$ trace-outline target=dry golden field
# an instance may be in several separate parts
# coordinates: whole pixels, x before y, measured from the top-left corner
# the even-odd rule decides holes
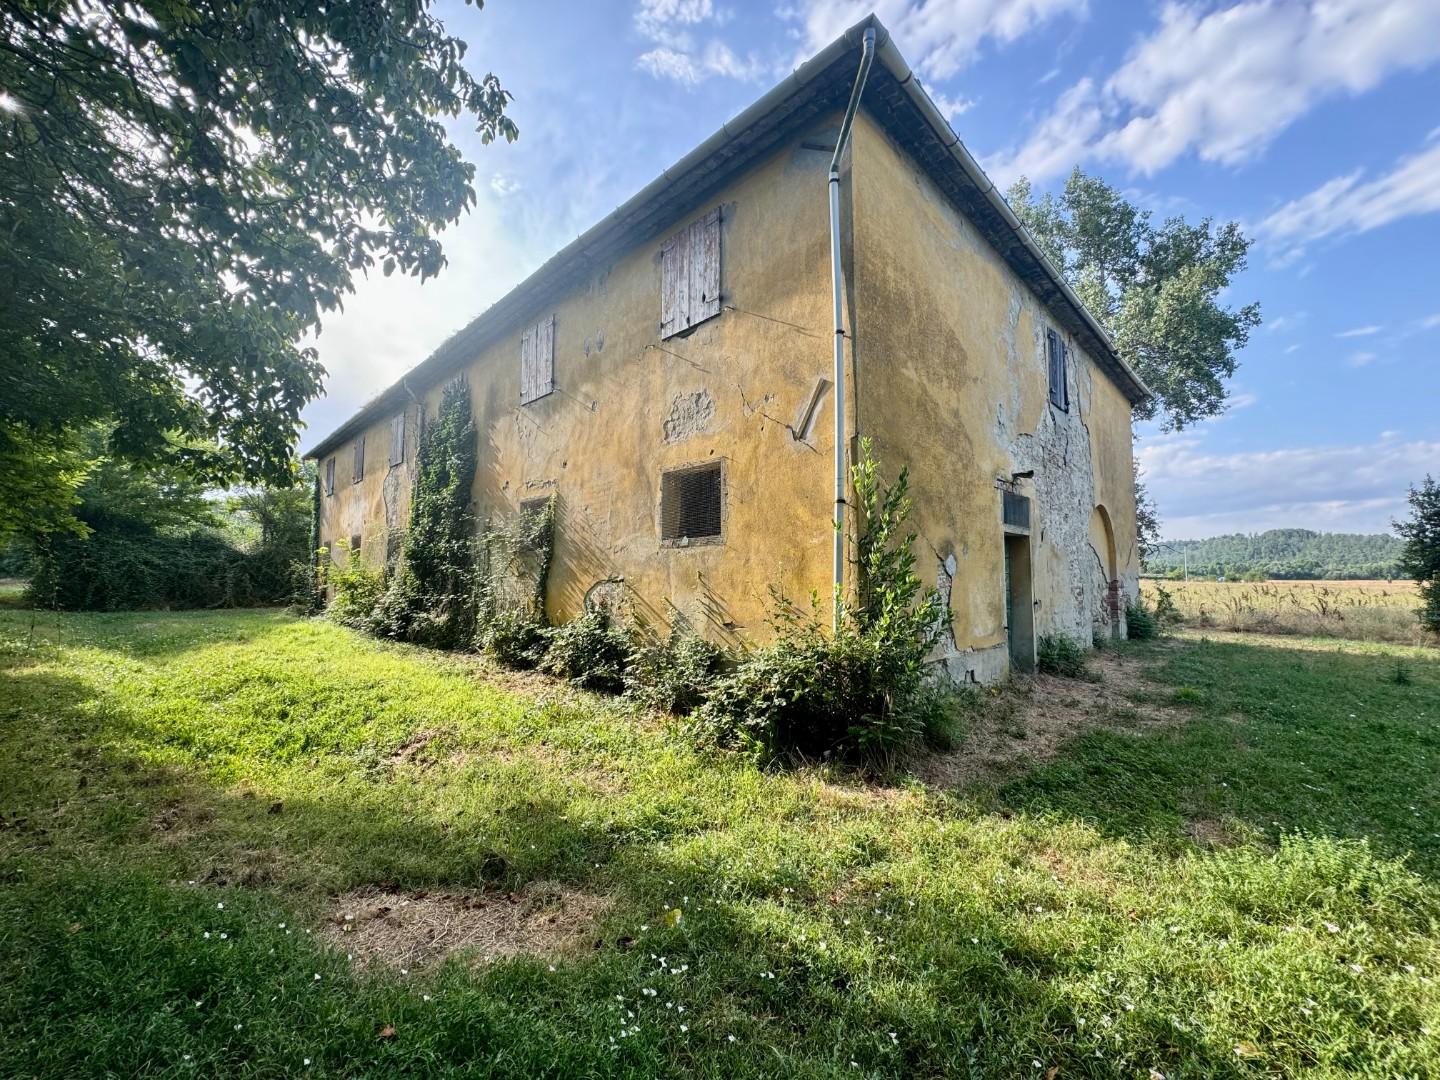
[[[1425,633],[1416,616],[1419,605],[1416,583],[1403,580],[1221,582],[1193,579],[1187,583],[1146,579],[1141,583],[1144,599],[1153,608],[1161,598],[1161,589],[1168,593],[1185,625],[1198,628],[1211,627],[1228,630],[1332,637],[1413,644],[1436,644],[1433,637]]]

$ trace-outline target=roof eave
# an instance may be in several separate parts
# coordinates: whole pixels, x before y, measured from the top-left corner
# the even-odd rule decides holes
[[[876,29],[877,60],[894,78],[940,144],[990,208],[1004,221],[1041,275],[1074,314],[1083,340],[1099,353],[1098,360],[1134,406],[1150,398],[1150,391],[1118,354],[1107,333],[1064,280],[939,111],[897,49],[884,25],[872,14],[842,34],[604,218],[559,251],[511,291],[463,327],[395,383],[370,400],[341,425],[303,454],[306,459],[320,459],[369,426],[379,414],[413,401],[412,382],[420,383],[474,355],[487,335],[512,326],[541,302],[548,291],[599,264],[625,235],[654,217],[654,210],[680,189],[703,187],[706,177],[720,174],[715,158],[742,138],[757,134],[762,142],[771,132],[783,129],[798,93],[828,74],[848,54],[859,49],[866,28]]]

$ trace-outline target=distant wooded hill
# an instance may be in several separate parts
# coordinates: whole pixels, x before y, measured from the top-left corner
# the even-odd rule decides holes
[[[1255,534],[1231,534],[1206,539],[1168,542],[1145,563],[1146,573],[1164,576],[1182,570],[1187,552],[1190,576],[1239,578],[1316,579],[1369,579],[1397,577],[1402,541],[1388,534],[1321,533],[1302,529],[1278,529]]]

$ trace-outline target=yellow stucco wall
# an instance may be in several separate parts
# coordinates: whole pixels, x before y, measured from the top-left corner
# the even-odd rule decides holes
[[[821,377],[830,377],[828,218],[824,195],[827,154],[800,145],[816,135],[806,131],[737,181],[674,221],[677,228],[718,205],[721,209],[723,310],[686,336],[660,341],[660,245],[670,230],[630,251],[558,304],[536,311],[465,365],[480,433],[476,517],[514,514],[524,499],[557,494],[556,550],[546,605],[552,620],[568,619],[580,611],[587,590],[608,579],[623,578],[623,584],[603,586],[653,623],[669,624],[672,604],[708,635],[719,639],[764,636],[768,586],[773,583],[800,597],[828,586],[831,544],[831,391],[827,391],[803,440],[791,433]],[[363,534],[363,557],[377,566],[383,557],[384,487],[389,476],[401,524],[408,514],[409,466],[388,471],[389,419],[384,417],[367,432],[367,476],[352,487],[348,447],[338,450],[336,495],[322,498],[321,539]],[[719,458],[725,462],[725,542],[681,548],[661,546],[658,514],[663,471]],[[520,405],[520,332],[551,313],[555,314],[555,392],[531,404]],[[439,384],[424,389],[428,415],[435,416],[440,393]],[[413,412],[407,426],[413,462]]]
[[[803,147],[833,139],[834,116],[790,141],[759,165],[593,276],[560,302],[534,311],[465,365],[480,435],[475,507],[478,521],[515,514],[524,500],[555,493],[558,507],[555,556],[546,603],[551,620],[571,619],[597,587],[653,625],[671,624],[676,609],[710,638],[733,642],[766,638],[769,585],[800,598],[830,591],[833,402],[825,151]],[[873,437],[887,473],[910,466],[922,575],[948,589],[954,625],[939,654],[954,678],[988,680],[1007,671],[1000,480],[1034,469],[1014,487],[1032,500],[1031,561],[1035,633],[1064,633],[1084,641],[1105,617],[1108,547],[1095,507],[1104,506],[1115,537],[1116,575],[1132,590],[1136,573],[1129,403],[1072,340],[1068,413],[1049,405],[1044,343],[1050,313],[909,159],[862,112],[843,179],[847,297],[852,344],[851,431]],[[389,469],[389,416],[368,430],[365,478],[351,484],[351,447],[337,450],[336,495],[322,498],[321,539],[363,535],[363,557],[374,566],[384,560],[386,526],[406,523],[416,427],[413,407],[407,418],[406,463]],[[660,341],[660,246],[669,232],[720,206],[723,311],[685,336]],[[664,470],[723,459],[726,486],[724,543],[675,549],[660,543],[659,502]],[[555,393],[520,405],[520,333],[551,313],[555,315]],[[822,378],[827,384],[805,432],[795,431]],[[441,395],[439,383],[417,390],[433,418]]]
[[[1089,525],[1096,504],[1107,506],[1120,555],[1117,576],[1132,583],[1136,573],[1129,402],[1068,335],[1062,334],[1071,349],[1068,412],[1050,406],[1044,330],[1056,325],[1035,295],[888,135],[862,113],[855,127],[853,161],[855,372],[858,432],[871,437],[888,474],[909,466],[923,577],[949,589],[954,636],[941,649],[955,678],[986,681],[1008,668],[1000,482],[1033,468],[1035,477],[1016,481],[1013,489],[1031,499],[1030,549],[1036,634],[1062,633],[1088,643],[1094,626],[1109,618]]]

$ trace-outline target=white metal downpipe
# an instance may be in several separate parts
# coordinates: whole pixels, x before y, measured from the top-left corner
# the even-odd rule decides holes
[[[859,69],[842,122],[830,167],[828,178],[834,327],[834,365],[835,407],[834,434],[834,476],[833,629],[839,631],[843,597],[845,556],[845,514],[848,480],[844,348],[843,292],[840,223],[839,167],[875,52],[876,33],[872,26],[864,31]]]

